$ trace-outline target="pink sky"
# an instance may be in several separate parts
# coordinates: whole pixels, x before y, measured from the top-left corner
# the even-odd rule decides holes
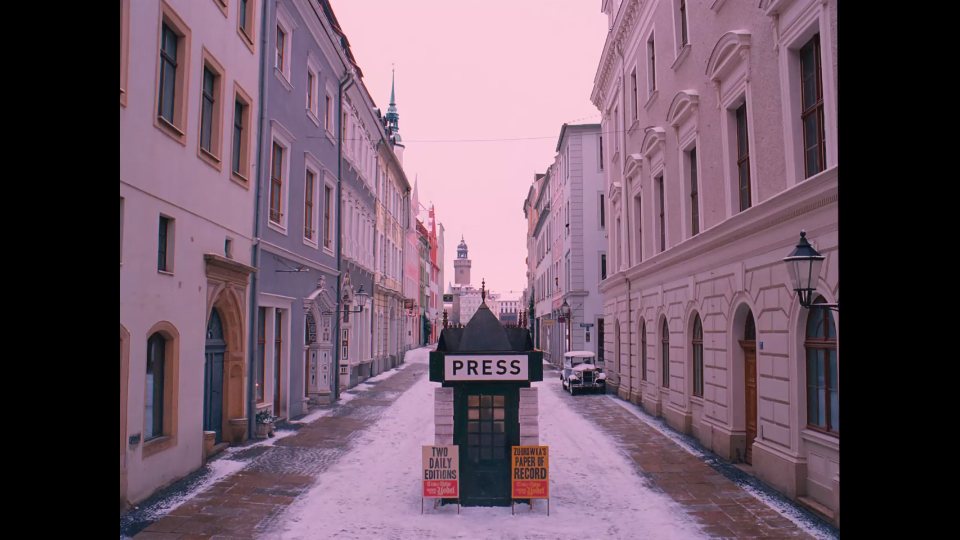
[[[491,0],[480,2],[461,0],[330,0],[364,75],[364,82],[378,107],[385,113],[389,102],[391,63],[395,64],[400,132],[405,143],[404,168],[411,183],[419,177],[419,196],[423,206],[436,205],[437,218],[445,227],[445,281],[453,282],[453,262],[462,233],[469,247],[473,284],[478,286],[485,277],[487,286],[509,298],[519,297],[525,285],[526,225],[522,205],[535,173],[543,173],[552,162],[562,123],[599,123],[599,114],[589,98],[607,30],[600,0]],[[425,142],[507,138],[542,138],[534,140],[486,142]]]

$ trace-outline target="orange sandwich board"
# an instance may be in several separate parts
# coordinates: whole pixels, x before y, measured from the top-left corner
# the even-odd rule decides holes
[[[548,499],[548,516],[549,514],[549,458],[547,446],[513,446],[511,456],[511,496],[512,500],[521,499]]]

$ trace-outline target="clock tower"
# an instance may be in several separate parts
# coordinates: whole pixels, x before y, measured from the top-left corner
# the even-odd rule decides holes
[[[454,262],[455,272],[455,283],[458,285],[470,285],[470,275],[472,263],[468,257],[468,249],[462,236],[462,239],[457,250],[457,257]]]

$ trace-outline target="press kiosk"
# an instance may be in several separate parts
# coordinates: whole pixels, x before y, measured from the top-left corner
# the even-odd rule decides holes
[[[465,327],[442,329],[437,350],[430,353],[430,381],[443,384],[435,393],[436,445],[457,445],[459,454],[460,502],[463,506],[511,506],[511,447],[539,445],[537,390],[529,383],[543,380],[542,352],[535,350],[529,330],[521,327],[503,326],[486,305],[484,291],[484,302]],[[457,504],[456,500],[444,500],[442,504]]]

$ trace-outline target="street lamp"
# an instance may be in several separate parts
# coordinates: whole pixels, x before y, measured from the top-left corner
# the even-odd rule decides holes
[[[561,314],[566,322],[568,338],[568,344],[567,351],[569,352],[571,348],[571,309],[566,300],[566,298],[560,308]]]
[[[345,315],[351,313],[362,313],[366,299],[371,295],[365,293],[362,284],[356,294],[359,298],[360,302],[359,308],[356,310],[351,310],[346,306],[349,301],[349,294],[345,293],[343,296],[343,301],[344,307],[343,312]]]
[[[793,252],[783,259],[786,264],[794,290],[798,293],[801,305],[806,309],[819,308],[839,311],[839,303],[831,304],[827,303],[819,304],[812,304],[814,294],[822,265],[825,258],[810,245],[806,238],[806,232],[802,229],[800,241]]]

